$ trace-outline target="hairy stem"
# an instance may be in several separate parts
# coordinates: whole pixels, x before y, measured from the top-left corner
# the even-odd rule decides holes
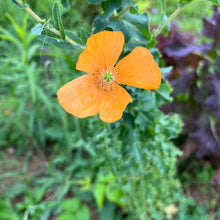
[[[26,12],[38,22],[42,24],[45,24],[46,20],[41,18],[34,12],[29,8],[24,5],[23,4],[21,0],[15,0],[17,4],[21,6]],[[60,37],[62,36],[59,30],[57,30],[57,29],[45,26],[44,28],[55,34]],[[83,48],[84,48],[83,46],[78,44],[71,39],[67,36],[65,36],[65,41],[71,45],[78,45]]]
[[[180,7],[173,12],[166,21],[162,23],[162,24],[157,30],[155,34],[155,36],[156,36],[161,33],[161,32],[174,18],[184,9],[186,5],[184,5]]]
[[[119,13],[113,17],[113,20],[119,20],[132,6],[129,5],[126,7]],[[137,4],[139,0],[134,0],[133,3],[136,4]]]

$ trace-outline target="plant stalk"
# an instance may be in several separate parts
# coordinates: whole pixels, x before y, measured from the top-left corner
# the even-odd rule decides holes
[[[130,6],[128,6],[125,8],[119,13],[113,17],[113,20],[118,20],[133,6],[128,5]],[[134,0],[133,3],[136,4],[137,4],[139,0]]]
[[[23,4],[21,0],[15,0],[17,4],[23,8],[26,12],[38,22],[42,24],[45,24],[46,20],[41,18],[34,12],[29,8],[24,5]],[[45,26],[44,28],[55,34],[60,37],[62,36],[59,30],[57,30],[57,29]],[[84,48],[83,46],[78,44],[71,39],[67,36],[65,36],[65,41],[69,43],[71,45],[78,45],[82,48]]]
[[[161,33],[161,32],[166,26],[167,25],[185,8],[186,5],[184,5],[180,7],[173,12],[166,21],[162,23],[162,24],[157,30],[155,34],[155,36],[156,36]]]

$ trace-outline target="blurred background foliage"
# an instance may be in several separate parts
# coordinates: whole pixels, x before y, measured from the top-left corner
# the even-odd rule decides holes
[[[219,90],[219,35],[219,13],[217,8],[213,9],[213,5],[207,1],[194,1],[190,7],[186,7],[171,26],[167,37],[161,35],[157,36],[157,47],[162,55],[155,49],[151,49],[156,61],[160,63],[163,79],[161,88],[155,92],[144,91],[127,87],[135,102],[127,108],[121,121],[108,125],[98,120],[97,116],[86,119],[79,119],[67,114],[58,104],[56,92],[62,85],[81,74],[75,70],[75,64],[82,49],[66,50],[39,41],[30,31],[37,23],[20,9],[11,1],[0,1],[0,128],[0,219],[41,219],[77,220],[98,219],[102,220],[139,219],[220,219],[220,194],[219,189],[220,175],[217,171],[219,164]],[[85,42],[90,33],[109,24],[113,29],[118,27],[116,22],[110,24],[107,15],[109,8],[91,4],[84,0],[72,0],[68,9],[58,2],[65,30],[69,30]],[[150,22],[150,30],[154,29],[161,23],[160,10],[160,1],[148,1],[142,0],[138,2],[139,12],[147,12],[149,17],[144,16],[144,22]],[[46,19],[53,18],[52,10],[55,0],[34,1],[28,0],[28,4],[37,14]],[[166,15],[172,14],[178,7],[178,1],[166,0]],[[124,55],[137,45],[132,40],[127,32]],[[143,29],[148,36],[145,40],[141,35],[136,35],[143,44],[149,43],[150,34],[149,30]],[[101,13],[106,19],[104,24],[97,16]],[[174,113],[180,114],[183,122]],[[167,82],[170,81],[173,91]],[[125,15],[125,23],[129,20]],[[212,181],[213,176],[217,185]]]

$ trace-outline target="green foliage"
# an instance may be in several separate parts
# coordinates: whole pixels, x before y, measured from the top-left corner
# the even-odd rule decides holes
[[[102,4],[102,9],[103,7],[104,14],[96,17],[93,23],[95,29],[94,32],[99,32],[104,29],[109,29],[116,31],[122,31],[125,36],[125,40],[128,41],[133,40],[138,41],[139,46],[140,45],[147,44],[147,43],[151,38],[151,36],[149,28],[149,19],[147,13],[140,14],[136,13],[134,14],[129,10],[125,11],[125,9],[120,1],[107,1]],[[128,2],[126,7],[133,8],[133,3]],[[120,11],[116,14],[112,13],[115,11]]]
[[[186,4],[197,0],[179,0],[179,4],[181,5]],[[208,1],[218,6],[220,6],[220,2],[217,0],[205,0],[203,1]]]
[[[24,168],[17,167],[16,171],[0,174],[1,186],[6,183],[7,187],[1,195],[0,210],[0,218],[8,218],[8,212],[12,219],[37,219],[44,220],[55,217],[60,220],[70,219],[83,220],[90,220],[90,212],[95,212],[100,220],[143,219],[170,219],[170,208],[177,207],[176,219],[196,219],[200,215],[207,219],[206,210],[196,205],[193,200],[185,198],[181,189],[181,185],[176,173],[176,167],[177,157],[181,155],[180,150],[174,146],[173,141],[181,130],[183,125],[178,115],[164,115],[160,110],[161,105],[172,101],[170,94],[172,89],[164,78],[165,73],[169,72],[171,68],[161,68],[163,77],[161,87],[154,91],[146,91],[126,86],[134,101],[128,106],[121,121],[111,124],[106,124],[99,120],[97,116],[85,119],[79,119],[65,113],[59,105],[56,96],[56,91],[65,83],[82,74],[75,70],[75,65],[79,55],[90,35],[103,30],[123,31],[126,40],[121,58],[125,56],[137,46],[153,48],[156,43],[155,32],[152,34],[149,27],[150,23],[148,13],[138,13],[137,1],[121,0],[104,0],[87,1],[94,4],[101,3],[102,14],[97,16],[98,8],[83,1],[62,0],[55,3],[51,14],[48,8],[43,6],[47,3],[52,6],[53,1],[45,0],[47,2],[38,1],[30,3],[30,8],[39,9],[44,16],[55,18],[53,24],[49,18],[33,27],[32,34],[28,31],[34,26],[27,16],[21,17],[23,21],[17,20],[14,9],[7,16],[7,21],[1,23],[0,30],[1,65],[0,76],[1,87],[0,110],[0,124],[1,128],[0,141],[1,149],[16,150],[13,156],[24,162]],[[161,7],[159,28],[167,21],[165,1],[160,0]],[[150,49],[155,59],[159,64],[160,54],[156,49]],[[92,15],[87,16],[90,8],[97,15],[90,30]],[[31,161],[39,160],[40,168],[34,163],[35,170],[32,172]],[[167,34],[170,29],[167,25],[162,31]],[[15,155],[22,155],[21,159]],[[202,173],[200,179],[205,177]],[[126,212],[126,217],[121,214]]]
[[[62,22],[60,15],[58,4],[56,1],[53,8],[53,13],[54,19],[55,25],[54,23],[55,28],[59,30],[61,34],[61,36],[65,41],[65,34]]]
[[[11,203],[9,199],[4,199],[6,200],[1,200],[0,203],[0,218],[3,219],[9,219],[16,220],[18,219],[18,215],[17,217],[16,213],[13,212],[13,209]]]
[[[71,3],[72,5],[73,0],[61,0],[61,3],[64,7],[69,8],[70,8]]]
[[[75,198],[74,199],[64,200],[61,204],[61,206],[65,211],[60,214],[57,219],[60,220],[70,220],[68,219],[77,220],[90,220],[90,216],[88,207],[86,205],[82,205],[79,199]]]
[[[179,220],[190,219],[195,220],[199,219],[204,220],[209,220],[211,219],[209,215],[206,214],[207,210],[207,206],[205,204],[202,206],[198,206],[192,198],[187,198],[189,199],[183,199],[182,202],[179,207],[179,211],[177,217],[175,218]]]

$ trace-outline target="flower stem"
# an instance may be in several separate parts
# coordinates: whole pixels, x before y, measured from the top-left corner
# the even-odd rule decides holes
[[[119,13],[113,17],[113,20],[118,20],[133,6],[129,5],[126,7]],[[139,0],[134,0],[133,3],[136,4],[137,4]]]
[[[166,21],[162,23],[162,24],[157,30],[155,34],[155,36],[156,36],[161,33],[161,32],[166,26],[167,25],[185,8],[186,5],[184,5],[180,7],[175,10],[169,17]]]
[[[21,0],[15,0],[16,3],[20,6],[32,17],[38,22],[42,24],[45,24],[46,20],[41,18],[34,12],[29,8],[24,5],[23,4]],[[59,30],[57,30],[57,29],[45,26],[44,28],[55,34],[60,37],[62,36]],[[65,36],[65,41],[69,43],[71,45],[78,45],[82,48],[85,48],[82,45],[78,44],[71,39],[67,36]]]

